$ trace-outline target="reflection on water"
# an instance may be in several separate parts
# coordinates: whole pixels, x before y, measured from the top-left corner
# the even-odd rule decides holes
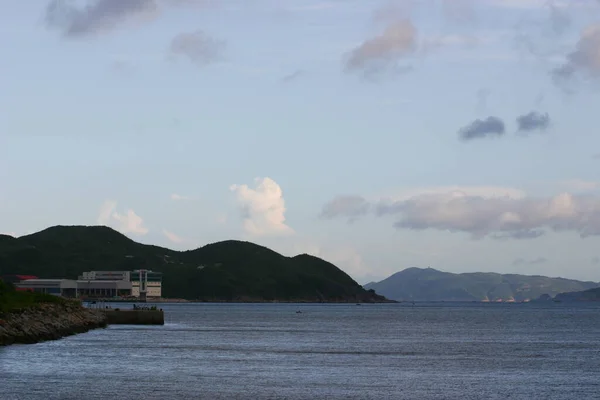
[[[0,396],[1,400],[26,399],[307,399],[313,398],[342,399],[482,399],[567,399],[600,398],[600,308],[592,305],[478,304],[364,305],[311,305],[267,304],[245,305],[223,304],[165,304],[166,322],[164,326],[114,326],[53,342],[0,348]]]

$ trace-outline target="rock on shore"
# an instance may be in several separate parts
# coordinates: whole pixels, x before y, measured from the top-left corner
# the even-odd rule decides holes
[[[55,340],[67,336],[85,332],[89,330],[106,326],[106,317],[102,311],[83,308],[78,302],[68,302],[64,304],[43,304],[30,308],[0,315],[0,346],[14,344],[27,344],[36,343],[48,340]]]

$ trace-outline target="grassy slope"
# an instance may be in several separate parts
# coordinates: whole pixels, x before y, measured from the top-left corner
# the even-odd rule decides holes
[[[129,270],[143,268],[163,272],[163,296],[210,300],[232,300],[242,298],[250,298],[258,300],[291,300],[295,299],[314,300],[338,300],[355,296],[361,297],[365,301],[373,297],[345,273],[330,263],[315,257],[304,255],[289,258],[264,247],[248,242],[228,241],[211,244],[192,251],[180,252],[154,246],[139,244],[109,228],[103,227],[59,226],[16,239],[6,237],[0,238],[0,274],[25,273],[47,278],[64,277],[74,279],[82,272],[90,270]]]
[[[485,299],[494,300],[501,298],[505,300],[512,297],[516,300],[535,299],[545,293],[553,296],[559,293],[564,292],[584,290],[596,287],[600,285],[594,282],[584,282],[559,278],[551,278],[540,276],[529,276],[512,274],[482,273],[472,273],[456,274],[438,271],[430,268],[426,269],[410,268],[397,273],[382,281],[374,284],[369,284],[366,288],[373,288],[377,293],[394,300],[451,301],[476,301]]]

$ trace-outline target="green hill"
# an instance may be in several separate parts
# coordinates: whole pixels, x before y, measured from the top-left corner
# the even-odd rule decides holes
[[[597,282],[585,282],[560,278],[552,278],[541,276],[531,276],[512,274],[484,273],[467,273],[457,274],[439,271],[431,268],[424,269],[414,268],[409,268],[393,275],[379,282],[365,285],[365,289],[373,289],[378,293],[390,299],[401,301],[478,301],[486,300],[495,301],[499,299],[520,301],[537,299],[541,294],[548,294],[552,296],[562,292],[579,291],[594,288],[600,286]]]
[[[15,238],[0,235],[0,274],[30,274],[45,278],[65,278],[74,279],[84,271],[97,270],[130,270],[142,268],[163,272],[163,297],[210,301],[301,301],[378,302],[386,300],[363,288],[349,276],[332,264],[316,257],[305,255],[286,257],[267,248],[248,242],[230,240],[207,245],[195,250],[180,252],[154,246],[140,244],[107,227],[56,226],[31,235]]]

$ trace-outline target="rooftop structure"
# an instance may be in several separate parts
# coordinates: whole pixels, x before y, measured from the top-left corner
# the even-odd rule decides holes
[[[78,280],[91,280],[89,281],[102,280],[115,281],[119,280],[124,281],[130,281],[130,271],[90,271],[88,272],[83,272],[81,276],[79,276]]]

